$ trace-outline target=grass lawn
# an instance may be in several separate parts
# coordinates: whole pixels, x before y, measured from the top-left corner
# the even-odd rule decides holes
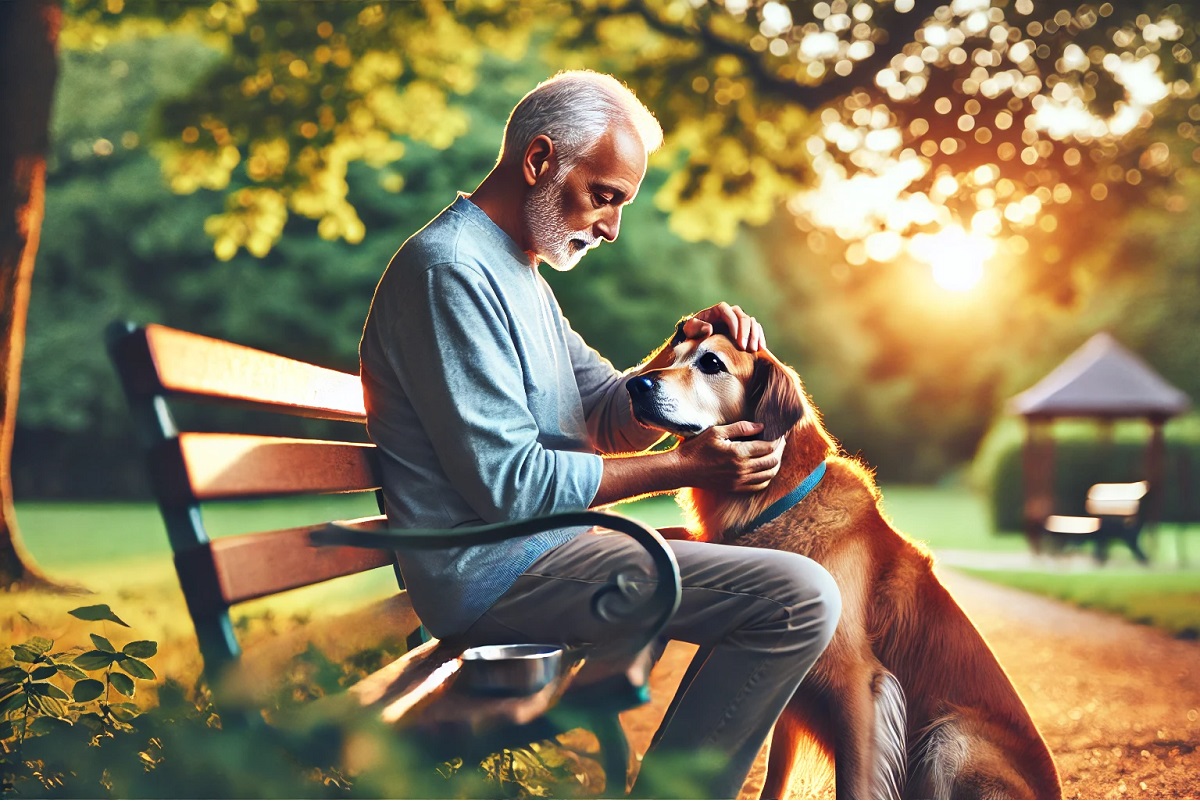
[[[966,569],[969,573],[991,581],[1063,600],[1078,606],[1097,609],[1117,614],[1131,621],[1156,626],[1177,636],[1193,639],[1200,637],[1200,569],[1173,572],[1153,571],[1130,572],[1101,569],[1086,573]]]
[[[1109,567],[1097,568],[1088,560],[1026,560],[1027,547],[1020,536],[992,534],[983,502],[966,490],[952,487],[891,486],[884,489],[884,510],[898,528],[938,552],[981,556],[970,571],[987,579],[1081,604],[1107,610],[1184,635],[1200,630],[1200,568],[1179,569],[1177,549],[1182,540],[1193,563],[1200,560],[1200,526],[1192,526],[1179,536],[1172,529],[1159,533],[1151,569],[1136,566],[1117,546]],[[18,520],[26,547],[48,574],[89,587],[98,594],[83,601],[23,594],[0,619],[0,630],[10,643],[60,621],[69,607],[104,601],[142,621],[156,637],[190,636],[190,628],[171,564],[171,554],[158,510],[150,503],[18,503]],[[374,499],[370,494],[268,502],[213,504],[203,510],[205,524],[213,537],[306,524],[317,520],[374,515]],[[379,570],[239,607],[235,619],[272,622],[307,618],[313,609],[350,608],[390,594],[396,585],[389,571]],[[616,507],[618,511],[655,526],[682,525],[682,515],[672,498],[662,496]],[[982,569],[990,561],[1006,569]]]

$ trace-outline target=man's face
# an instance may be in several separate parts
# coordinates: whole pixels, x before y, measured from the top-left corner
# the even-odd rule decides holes
[[[548,173],[540,178],[528,197],[525,210],[531,243],[535,252],[556,270],[567,271],[576,265],[587,250],[604,240],[613,241],[618,236],[622,208],[634,198],[646,171],[646,152],[635,130],[623,125],[610,129],[587,155],[565,176]]]

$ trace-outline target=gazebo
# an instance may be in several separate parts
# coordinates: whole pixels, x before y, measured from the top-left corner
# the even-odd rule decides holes
[[[1025,419],[1026,429],[1023,457],[1024,495],[1024,525],[1027,538],[1035,550],[1040,550],[1043,521],[1054,512],[1054,446],[1053,421],[1059,418],[1082,418],[1095,420],[1106,426],[1119,419],[1146,419],[1152,428],[1144,460],[1144,479],[1148,481],[1154,497],[1159,496],[1165,472],[1165,443],[1163,429],[1166,421],[1190,408],[1190,400],[1186,393],[1170,384],[1142,359],[1124,347],[1108,333],[1097,333],[1040,381],[1011,400],[1010,408]],[[1157,520],[1157,504],[1149,498],[1149,520]]]

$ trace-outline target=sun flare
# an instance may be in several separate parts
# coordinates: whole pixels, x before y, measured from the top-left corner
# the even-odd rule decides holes
[[[945,290],[953,292],[967,292],[975,288],[984,276],[986,263],[995,253],[996,243],[989,237],[973,232],[968,232],[958,225],[951,225],[934,234],[919,234],[914,237],[909,248],[914,257],[930,266],[934,281]]]

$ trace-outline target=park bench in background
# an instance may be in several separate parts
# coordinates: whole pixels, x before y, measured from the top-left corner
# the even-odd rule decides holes
[[[1075,545],[1094,544],[1094,557],[1102,564],[1107,560],[1110,543],[1114,540],[1124,542],[1138,561],[1144,564],[1149,560],[1138,542],[1143,525],[1149,484],[1145,481],[1127,483],[1097,483],[1089,488],[1085,505],[1087,516],[1052,515],[1046,518],[1043,527],[1052,551],[1061,551]]]
[[[371,444],[234,433],[179,431],[171,408],[180,401],[196,401],[361,425],[366,421],[359,377],[163,326],[115,323],[108,330],[109,351],[123,385],[173,552],[175,565],[201,649],[206,675],[213,684],[238,662],[241,651],[229,613],[231,607],[250,600],[373,569],[395,569],[394,547],[444,547],[489,542],[572,525],[603,525],[634,537],[648,552],[658,574],[656,588],[647,598],[629,596],[625,575],[617,575],[594,594],[594,613],[613,624],[613,643],[567,649],[561,671],[542,689],[520,697],[476,697],[456,682],[462,662],[460,645],[432,640],[421,642],[419,622],[408,606],[409,652],[349,690],[352,697],[435,758],[479,759],[504,747],[530,743],[583,724],[600,738],[609,796],[623,794],[629,751],[616,713],[647,700],[651,644],[679,602],[679,576],[672,554],[657,534],[626,517],[586,511],[451,532],[388,530],[382,516],[210,539],[201,518],[201,503],[330,493],[373,492],[380,498],[378,458]]]

